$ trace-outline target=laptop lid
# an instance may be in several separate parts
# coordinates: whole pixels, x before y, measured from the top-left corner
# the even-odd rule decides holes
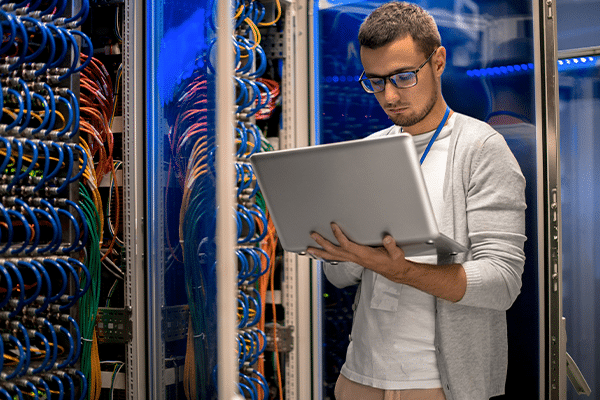
[[[250,159],[283,248],[288,251],[302,253],[310,246],[316,246],[309,233],[316,231],[330,241],[338,244],[331,231],[330,222],[336,222],[349,239],[359,244],[381,246],[383,237],[387,233],[392,235],[408,256],[440,253],[456,253],[466,251],[460,244],[440,234],[426,188],[413,140],[409,135],[394,135],[389,136],[254,154]]]

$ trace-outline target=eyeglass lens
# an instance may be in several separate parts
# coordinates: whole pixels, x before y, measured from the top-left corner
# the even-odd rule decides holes
[[[413,72],[404,72],[389,76],[389,80],[395,87],[400,88],[407,88],[416,85],[416,74]],[[385,88],[385,78],[369,78],[361,80],[369,91],[378,92],[382,92]]]

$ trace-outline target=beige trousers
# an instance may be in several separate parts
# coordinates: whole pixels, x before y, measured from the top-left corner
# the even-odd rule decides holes
[[[442,388],[430,389],[389,390],[375,388],[357,383],[350,380],[340,374],[335,387],[335,399],[338,400],[446,400],[444,393]]]

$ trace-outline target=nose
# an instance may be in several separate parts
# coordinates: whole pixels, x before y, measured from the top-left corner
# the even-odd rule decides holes
[[[389,78],[386,78],[385,81],[384,91],[380,93],[382,93],[386,102],[392,104],[394,103],[398,100],[399,96],[399,91],[401,90],[396,87],[390,82]]]

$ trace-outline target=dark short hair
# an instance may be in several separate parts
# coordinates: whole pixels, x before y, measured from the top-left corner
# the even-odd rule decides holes
[[[396,40],[411,36],[420,50],[425,54],[429,54],[441,45],[441,38],[436,24],[432,16],[422,8],[414,4],[405,2],[392,1],[384,4],[373,11],[363,22],[360,27],[358,37],[360,45],[372,49],[376,49],[386,45]]]

